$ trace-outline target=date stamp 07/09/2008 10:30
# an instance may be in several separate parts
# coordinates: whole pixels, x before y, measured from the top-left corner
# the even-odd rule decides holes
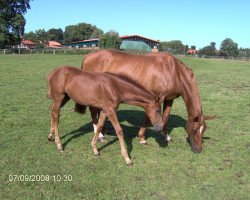
[[[73,179],[72,175],[32,175],[24,174],[26,175],[19,174],[21,175],[14,174],[9,176],[8,178],[10,182],[47,182],[51,181],[56,182],[69,182],[73,180]]]

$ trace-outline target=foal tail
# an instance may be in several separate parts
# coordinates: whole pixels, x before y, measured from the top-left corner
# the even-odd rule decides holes
[[[75,103],[75,107],[74,111],[80,114],[85,114],[86,110],[87,107],[83,105],[81,105],[77,103]]]

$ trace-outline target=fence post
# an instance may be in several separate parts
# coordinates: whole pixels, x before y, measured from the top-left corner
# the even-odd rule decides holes
[[[54,49],[53,52],[54,55],[56,53]]]
[[[6,49],[4,49],[4,56],[6,53]]]

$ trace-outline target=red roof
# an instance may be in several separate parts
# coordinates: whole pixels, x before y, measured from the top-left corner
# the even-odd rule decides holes
[[[186,52],[190,54],[194,54],[198,53],[198,50],[197,50],[190,49]]]
[[[35,45],[35,43],[34,43],[30,40],[28,40],[22,39],[21,43],[28,45]]]
[[[119,37],[122,39],[125,38],[137,37],[140,37],[145,39],[150,40],[154,42],[159,43],[159,41],[148,38],[135,34],[136,35],[130,35],[129,36],[127,35]]]
[[[55,41],[49,41],[48,44],[50,46],[61,46],[61,44]]]

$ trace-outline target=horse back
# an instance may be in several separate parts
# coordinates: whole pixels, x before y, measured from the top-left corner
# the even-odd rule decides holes
[[[84,60],[82,64],[82,69],[93,72],[110,72],[116,74],[126,75],[126,76],[130,77],[142,85],[149,91],[151,91],[157,94],[165,93],[167,91],[169,92],[174,89],[174,84],[178,82],[176,79],[179,77],[175,62],[171,55],[164,53],[151,53],[144,55],[135,55],[123,52],[111,50],[100,50],[87,55]]]

